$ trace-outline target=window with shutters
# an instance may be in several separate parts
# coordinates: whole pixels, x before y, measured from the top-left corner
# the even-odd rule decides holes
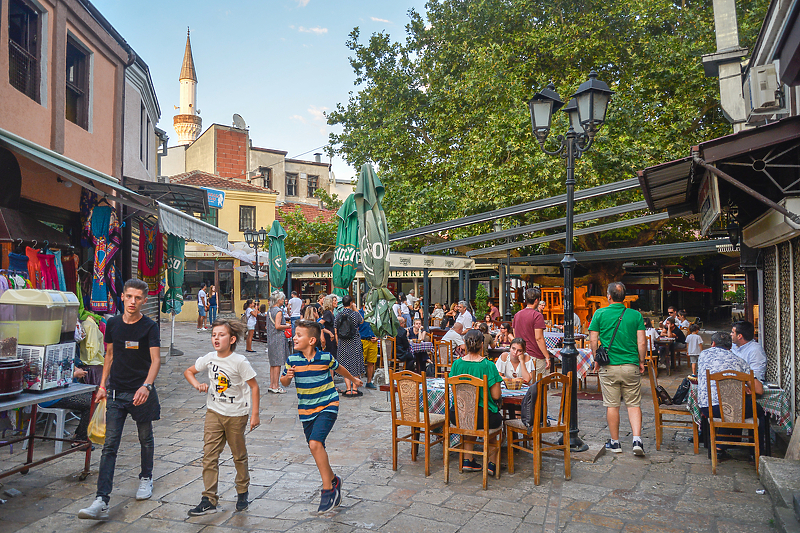
[[[88,71],[88,54],[85,48],[70,36],[67,40],[66,63],[66,104],[65,113],[66,119],[85,129],[88,129],[89,76]]]
[[[25,0],[10,0],[9,5],[9,81],[11,85],[34,100],[39,102],[39,45],[41,29],[40,24],[40,12]]]

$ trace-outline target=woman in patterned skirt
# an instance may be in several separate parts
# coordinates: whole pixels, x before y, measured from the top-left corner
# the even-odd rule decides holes
[[[285,317],[281,307],[284,303],[285,299],[285,294],[280,291],[275,291],[270,296],[269,301],[270,307],[266,322],[267,344],[267,353],[270,365],[270,384],[268,390],[271,393],[282,394],[286,392],[280,385],[279,380],[282,367],[284,366],[289,355],[289,340],[286,338],[284,330],[291,328],[291,325],[287,325]]]
[[[365,371],[363,349],[359,332],[359,327],[364,320],[356,309],[355,303],[350,296],[346,294],[341,301],[343,306],[336,318],[338,345],[337,361],[347,369],[352,375],[357,377],[363,375]],[[346,397],[354,397],[364,395],[350,380],[345,379],[346,391],[339,391]],[[349,329],[350,336],[344,337],[342,333],[345,329],[343,325],[344,321],[349,322]]]

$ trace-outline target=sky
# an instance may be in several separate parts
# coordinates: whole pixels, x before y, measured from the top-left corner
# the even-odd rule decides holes
[[[192,50],[198,80],[197,103],[204,130],[213,123],[231,125],[234,112],[240,114],[247,123],[254,146],[288,151],[287,157],[313,160],[313,152],[322,152],[332,128],[326,124],[324,113],[348,101],[348,92],[357,90],[346,44],[349,33],[358,25],[362,44],[375,32],[388,32],[395,41],[404,41],[409,8],[424,14],[424,0],[279,0],[212,2],[205,0],[93,0],[94,4],[150,68],[161,111],[159,127],[168,133],[171,147],[178,142],[171,121],[179,104],[179,75],[185,47],[187,27],[191,29]],[[332,159],[332,169],[338,179],[353,176],[357,172],[338,156]]]

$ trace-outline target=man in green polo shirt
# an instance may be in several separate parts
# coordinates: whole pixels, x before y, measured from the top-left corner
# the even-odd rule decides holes
[[[646,341],[645,330],[642,314],[635,310],[626,308],[623,302],[627,291],[621,282],[613,282],[608,285],[607,292],[609,306],[597,310],[593,316],[589,327],[591,348],[593,357],[600,343],[608,349],[610,364],[600,367],[598,363],[594,362],[594,372],[599,371],[599,376],[604,405],[607,409],[607,420],[611,437],[605,445],[607,451],[614,453],[621,453],[622,449],[619,442],[620,400],[624,400],[626,405],[633,435],[633,453],[638,456],[645,456],[641,435],[642,422],[640,374],[645,370]],[[613,334],[619,323],[618,331]]]

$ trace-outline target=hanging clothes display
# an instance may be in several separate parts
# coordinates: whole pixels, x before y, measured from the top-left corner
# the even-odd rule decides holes
[[[156,226],[149,226],[144,224],[144,222],[140,222],[138,265],[138,278],[148,283],[148,295],[155,295],[159,293],[164,286],[163,281],[162,269],[163,263],[163,236]]]
[[[63,291],[67,291],[65,278],[62,260],[62,254],[61,250],[52,250],[55,257],[55,267],[57,275],[58,283],[57,290]]]
[[[92,209],[83,232],[90,234],[94,249],[93,283],[90,303],[92,311],[114,313],[116,309],[115,303],[117,294],[115,285],[116,271],[113,263],[113,259],[121,244],[121,234],[116,212],[109,206],[98,205]]]
[[[29,258],[25,255],[14,253],[12,252],[8,254],[9,264],[9,271],[16,273],[28,273],[28,266]]]
[[[42,288],[49,290],[59,290],[58,283],[58,278],[55,266],[55,256],[51,254],[39,253],[38,257],[40,264],[40,268],[42,280]]]
[[[64,257],[62,261],[63,272],[66,284],[66,290],[70,292],[76,293],[78,282],[78,277],[77,270],[78,272],[79,259],[77,254],[71,254]]]
[[[85,227],[91,215],[92,208],[96,206],[99,202],[99,196],[95,193],[87,188],[83,188],[81,193],[80,206],[80,217],[81,227]],[[81,232],[81,241],[80,243],[82,248],[90,248],[93,246],[91,234],[87,234],[86,232]]]
[[[42,289],[41,281],[42,283],[40,262],[38,256],[38,250],[27,246],[25,252],[28,258],[27,268],[28,272],[28,278],[33,286],[33,288]]]

